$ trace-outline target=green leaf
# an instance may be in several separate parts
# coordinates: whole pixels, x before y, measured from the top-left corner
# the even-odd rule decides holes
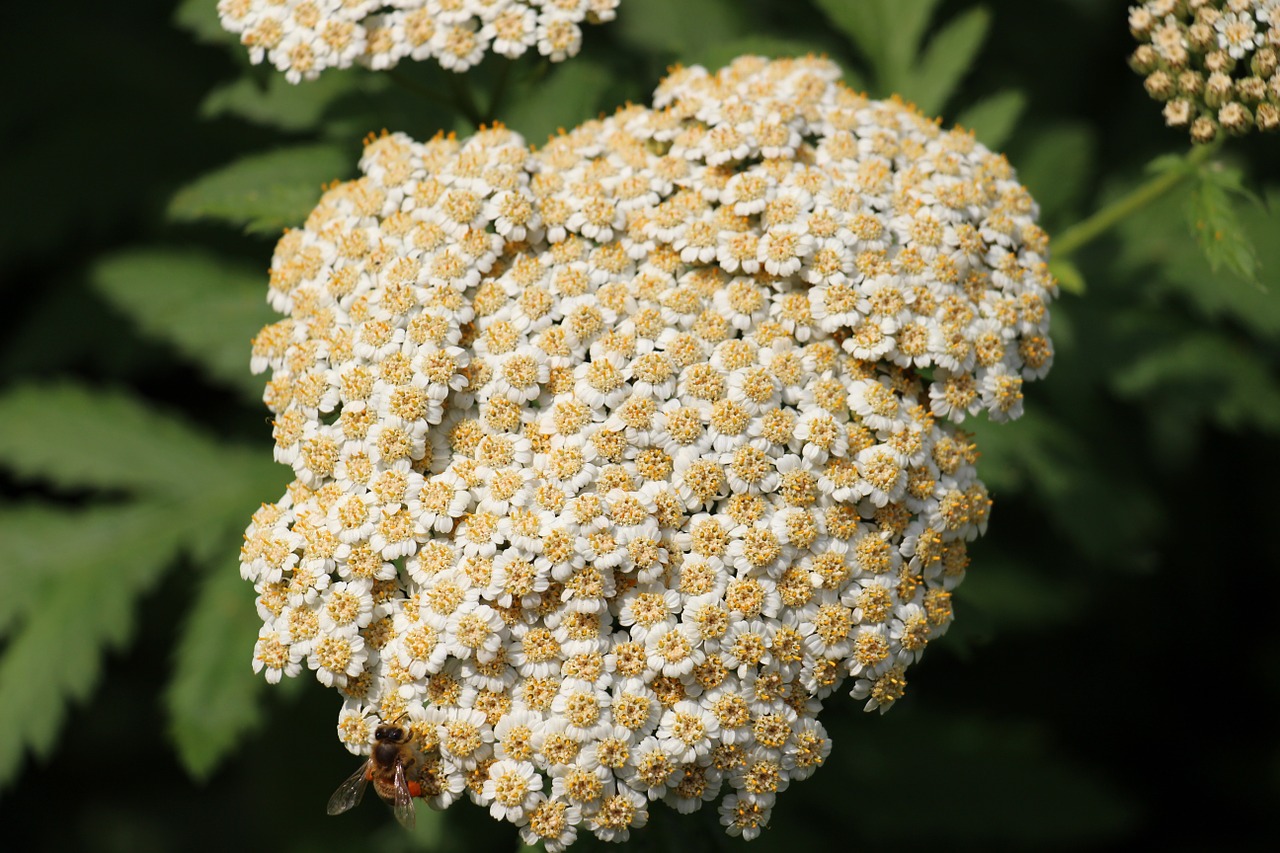
[[[921,41],[939,0],[815,0],[816,4],[842,33],[847,36],[868,60],[882,96],[900,90],[906,85],[910,68],[915,64]]]
[[[1089,602],[1086,588],[1074,577],[1053,577],[1039,570],[1035,562],[1025,566],[1015,554],[987,554],[969,571],[957,594],[958,606],[963,609],[978,608],[992,625],[1029,631],[1051,630],[1072,620]]]
[[[1274,292],[1280,288],[1280,240],[1275,239],[1278,225],[1275,216],[1268,212],[1280,209],[1280,189],[1273,189],[1265,196],[1266,206],[1244,205],[1237,209],[1240,225],[1259,254],[1258,275],[1263,287],[1250,286],[1233,275],[1214,274],[1199,246],[1189,239],[1184,211],[1189,192],[1185,188],[1131,217],[1119,226],[1121,237],[1113,264],[1133,279],[1131,286],[1144,288],[1153,295],[1185,300],[1203,317],[1213,320],[1225,319],[1238,324],[1260,339],[1271,340],[1280,334],[1280,300]]]
[[[992,150],[1000,150],[1016,125],[1026,105],[1026,97],[1020,90],[1007,90],[987,97],[967,109],[957,117],[956,124],[960,126],[974,131],[978,140]]]
[[[1187,215],[1190,226],[1213,271],[1225,267],[1241,278],[1259,287],[1257,253],[1242,225],[1236,210],[1235,201],[1246,198],[1254,201],[1243,185],[1243,175],[1239,169],[1225,167],[1222,163],[1210,162],[1198,171],[1199,178],[1188,200]]]
[[[1088,126],[1081,124],[1060,124],[1045,128],[1037,133],[1024,153],[1016,159],[1018,177],[1027,187],[1040,206],[1042,214],[1046,219],[1065,213],[1080,200],[1093,171],[1095,144],[1095,134]]]
[[[1081,296],[1085,294],[1087,288],[1083,274],[1075,264],[1068,259],[1050,259],[1049,264],[1049,271],[1057,280],[1062,290],[1077,296]]]
[[[193,492],[208,488],[209,480],[233,476],[239,459],[179,421],[158,412],[125,393],[91,390],[71,383],[19,386],[0,396],[0,421],[6,425],[0,432],[0,462],[22,476],[46,480],[67,487],[141,490],[172,493]]]
[[[814,0],[815,5],[823,12],[833,25],[855,45],[867,59],[872,71],[879,81],[886,69],[886,53],[882,30],[881,12],[878,0],[866,2],[849,2],[845,0]]]
[[[1091,436],[1062,413],[1052,416],[1043,408],[1030,410],[1015,423],[995,424],[979,419],[963,424],[974,433],[982,454],[978,466],[979,474],[988,485],[995,500],[996,512],[1004,501],[1018,495],[1040,505],[1055,529],[1087,557],[1107,565],[1125,564],[1120,555],[1137,546],[1161,520],[1150,493],[1144,491],[1138,473],[1128,470],[1134,461],[1112,452],[1103,437]],[[1123,519],[1112,512],[1114,506],[1125,506]],[[1107,494],[1111,500],[1098,501],[1098,494]]]
[[[940,0],[875,0],[880,10],[881,34],[885,41],[888,54],[895,69],[900,72],[908,68],[917,61],[925,34]]]
[[[945,24],[922,50],[922,41],[938,4],[935,0],[814,0],[837,28],[849,37],[870,62],[879,95],[896,93],[913,102],[927,115],[937,115],[976,57],[990,24],[990,15],[984,7],[971,8]]]
[[[193,34],[199,42],[210,43],[237,44],[238,40],[237,36],[222,28],[217,11],[217,0],[182,0],[174,13],[173,20],[175,25]]]
[[[598,112],[601,98],[610,82],[608,71],[590,60],[583,59],[559,65],[546,79],[536,83],[521,97],[513,98],[504,121],[533,144],[539,145],[562,128],[570,128]]]
[[[205,779],[238,741],[261,720],[259,702],[263,680],[251,670],[252,653],[261,621],[255,612],[253,587],[239,576],[235,552],[217,561],[203,581],[195,603],[188,617],[178,644],[172,679],[163,696],[168,715],[170,736],[187,771],[197,779]],[[224,542],[235,542],[229,534]]]
[[[11,633],[0,662],[0,785],[6,785],[14,779],[26,751],[45,757],[54,747],[70,702],[83,701],[98,680],[105,652],[122,647],[130,635],[136,599],[149,588],[175,556],[186,531],[173,507],[156,504],[135,504],[127,509],[99,510],[87,516],[98,547],[78,563],[67,565],[49,580],[30,605],[17,630]]]
[[[932,39],[913,67],[899,94],[911,100],[927,115],[935,115],[940,111],[975,59],[984,41],[991,22],[991,16],[985,7],[974,7],[950,20]]]
[[[974,432],[983,453],[978,463],[980,475],[999,501],[1000,493],[1008,491],[1021,492],[1034,491],[1053,496],[1067,495],[1073,487],[1079,462],[1087,456],[1088,450],[1080,437],[1074,435],[1067,426],[1051,419],[1039,410],[1031,410],[1015,422],[996,426],[985,420],[965,421],[964,427]]]
[[[95,559],[106,543],[113,541],[122,517],[128,517],[131,510],[109,507],[73,511],[60,508],[30,503],[6,508],[0,516],[0,540],[5,543],[5,563],[0,573],[0,636],[16,621],[29,612],[33,603],[45,595],[50,584],[56,582],[76,567]]]
[[[1112,385],[1121,396],[1137,400],[1163,394],[1177,397],[1192,396],[1199,401],[1198,408],[1208,411],[1219,426],[1232,432],[1251,427],[1275,434],[1280,432],[1280,393],[1268,364],[1252,351],[1222,333],[1206,330],[1181,335],[1160,347],[1150,347],[1113,378]]]
[[[132,250],[107,257],[95,266],[91,278],[99,291],[130,316],[151,336],[169,343],[219,381],[240,391],[246,399],[259,400],[264,380],[249,373],[250,339],[265,325],[278,318],[265,303],[265,275],[244,265],[229,262],[205,251],[157,248]]]
[[[288,468],[275,464],[259,451],[215,441],[186,424],[145,405],[142,401],[123,393],[94,390],[68,383],[19,386],[0,396],[0,417],[7,425],[0,433],[0,463],[23,477],[48,481],[65,487],[137,491],[180,500],[179,509],[207,517],[252,510],[264,493],[278,493],[288,479]]]
[[[283,75],[273,72],[266,78],[265,86],[247,75],[211,90],[199,107],[199,114],[205,118],[232,116],[260,125],[290,132],[311,130],[317,127],[332,104],[344,96],[358,92],[368,76],[359,69],[329,69],[316,80],[299,85],[290,84]]]
[[[743,15],[732,0],[644,0],[638,3],[622,3],[619,8],[615,27],[622,38],[646,50],[682,59],[697,52],[706,44],[729,40],[743,32],[741,22]],[[582,120],[580,116],[566,127]]]
[[[412,840],[412,849],[418,851],[446,851],[453,848],[448,844],[448,840],[443,811],[427,808],[418,808],[414,829],[409,836]],[[543,852],[545,847],[532,848]]]
[[[287,226],[296,226],[303,222],[321,196],[323,183],[350,175],[356,162],[342,147],[331,144],[308,144],[247,156],[200,178],[180,190],[171,201],[168,212],[171,219],[181,222],[210,219],[243,226],[250,233],[274,234]]]

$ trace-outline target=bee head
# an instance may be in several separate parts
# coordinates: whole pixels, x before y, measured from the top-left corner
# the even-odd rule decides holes
[[[402,726],[395,724],[385,724],[377,727],[375,731],[375,740],[379,742],[399,743],[405,740],[407,736],[407,732]]]

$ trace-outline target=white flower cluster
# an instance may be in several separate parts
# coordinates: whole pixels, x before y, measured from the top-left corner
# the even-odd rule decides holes
[[[1164,115],[1167,125],[1188,127],[1193,142],[1206,143],[1217,137],[1220,128],[1238,136],[1252,130],[1273,131],[1280,129],[1280,0],[1149,0],[1129,9],[1130,32],[1141,44],[1131,57],[1130,65],[1145,77],[1145,87],[1152,97],[1165,102]]]
[[[613,20],[619,0],[218,0],[217,8],[223,28],[239,36],[255,64],[268,60],[292,82],[314,79],[326,68],[347,68],[357,61],[378,71],[390,68],[406,57],[416,60],[433,58],[444,68],[460,73],[479,63],[489,51],[513,59],[532,49],[556,63],[578,54],[582,42],[581,24]]]
[[[658,87],[654,109],[632,106],[555,138],[535,154],[503,127],[419,144],[399,134],[370,140],[360,165],[365,176],[329,189],[305,225],[281,239],[271,269],[270,304],[287,316],[254,339],[254,370],[273,369],[265,400],[275,414],[276,457],[297,472],[287,495],[255,514],[241,556],[264,622],[253,663],[273,681],[307,667],[345,696],[338,735],[352,751],[367,751],[375,724],[406,715],[423,756],[412,772],[431,805],[443,808],[464,793],[554,852],[573,842],[580,827],[611,841],[644,824],[652,799],[687,813],[716,800],[728,833],[753,838],[766,823],[777,794],[821,766],[831,746],[817,714],[842,683],[883,712],[904,694],[906,670],[952,622],[951,592],[967,570],[966,543],[985,530],[991,501],[975,473],[976,446],[950,423],[984,410],[999,420],[1020,414],[1023,383],[1050,368],[1047,303],[1054,292],[1034,203],[1004,161],[961,130],[947,132],[899,101],[872,101],[845,88],[829,61],[743,58],[714,75],[699,67],[677,70]]]

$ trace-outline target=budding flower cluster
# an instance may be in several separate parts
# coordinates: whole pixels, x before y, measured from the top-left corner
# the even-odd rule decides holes
[[[406,718],[422,755],[411,771],[430,804],[441,809],[465,794],[555,853],[583,831],[622,841],[659,798],[684,813],[716,801],[728,833],[753,838],[767,822],[777,795],[821,766],[831,745],[818,716],[828,695],[843,687],[882,713],[904,695],[907,669],[952,622],[951,594],[968,567],[967,544],[985,529],[991,502],[975,471],[976,445],[953,424],[982,411],[998,421],[1020,415],[1023,383],[1049,370],[1047,239],[1008,163],[961,130],[945,131],[900,101],[873,101],[842,86],[831,62],[744,57],[714,75],[699,67],[675,70],[658,88],[652,109],[633,105],[556,137],[536,153],[503,127],[418,143],[398,133],[370,139],[360,164],[364,177],[330,187],[304,226],[281,239],[271,267],[270,304],[286,316],[254,339],[254,370],[272,369],[265,400],[275,415],[276,457],[297,474],[283,499],[256,512],[242,549],[242,575],[254,583],[263,622],[253,665],[273,681],[307,667],[344,696],[338,736],[353,752],[367,751],[377,721]]]
[[[1165,103],[1164,116],[1169,126],[1188,127],[1193,143],[1208,143],[1217,137],[1220,129],[1237,136],[1253,130],[1273,131],[1280,127],[1280,0],[1150,0],[1129,9],[1129,26],[1134,37],[1141,43],[1130,58],[1131,67],[1145,77],[1145,87],[1152,97]]]
[[[255,64],[268,60],[292,82],[315,79],[325,68],[347,68],[357,61],[375,70],[389,69],[406,57],[416,60],[433,58],[444,68],[460,73],[479,63],[489,51],[513,59],[533,49],[555,63],[578,54],[582,39],[581,24],[613,20],[619,0],[218,0],[218,12],[223,28],[239,35]]]

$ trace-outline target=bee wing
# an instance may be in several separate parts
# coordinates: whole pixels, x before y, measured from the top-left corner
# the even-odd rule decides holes
[[[407,829],[411,830],[415,827],[416,814],[413,798],[409,790],[403,765],[397,762],[395,769],[394,780],[395,799],[393,809],[395,816],[401,825]]]
[[[332,816],[348,811],[361,801],[369,781],[367,776],[368,762],[365,762],[347,779],[340,785],[330,798],[327,805],[327,813]]]

